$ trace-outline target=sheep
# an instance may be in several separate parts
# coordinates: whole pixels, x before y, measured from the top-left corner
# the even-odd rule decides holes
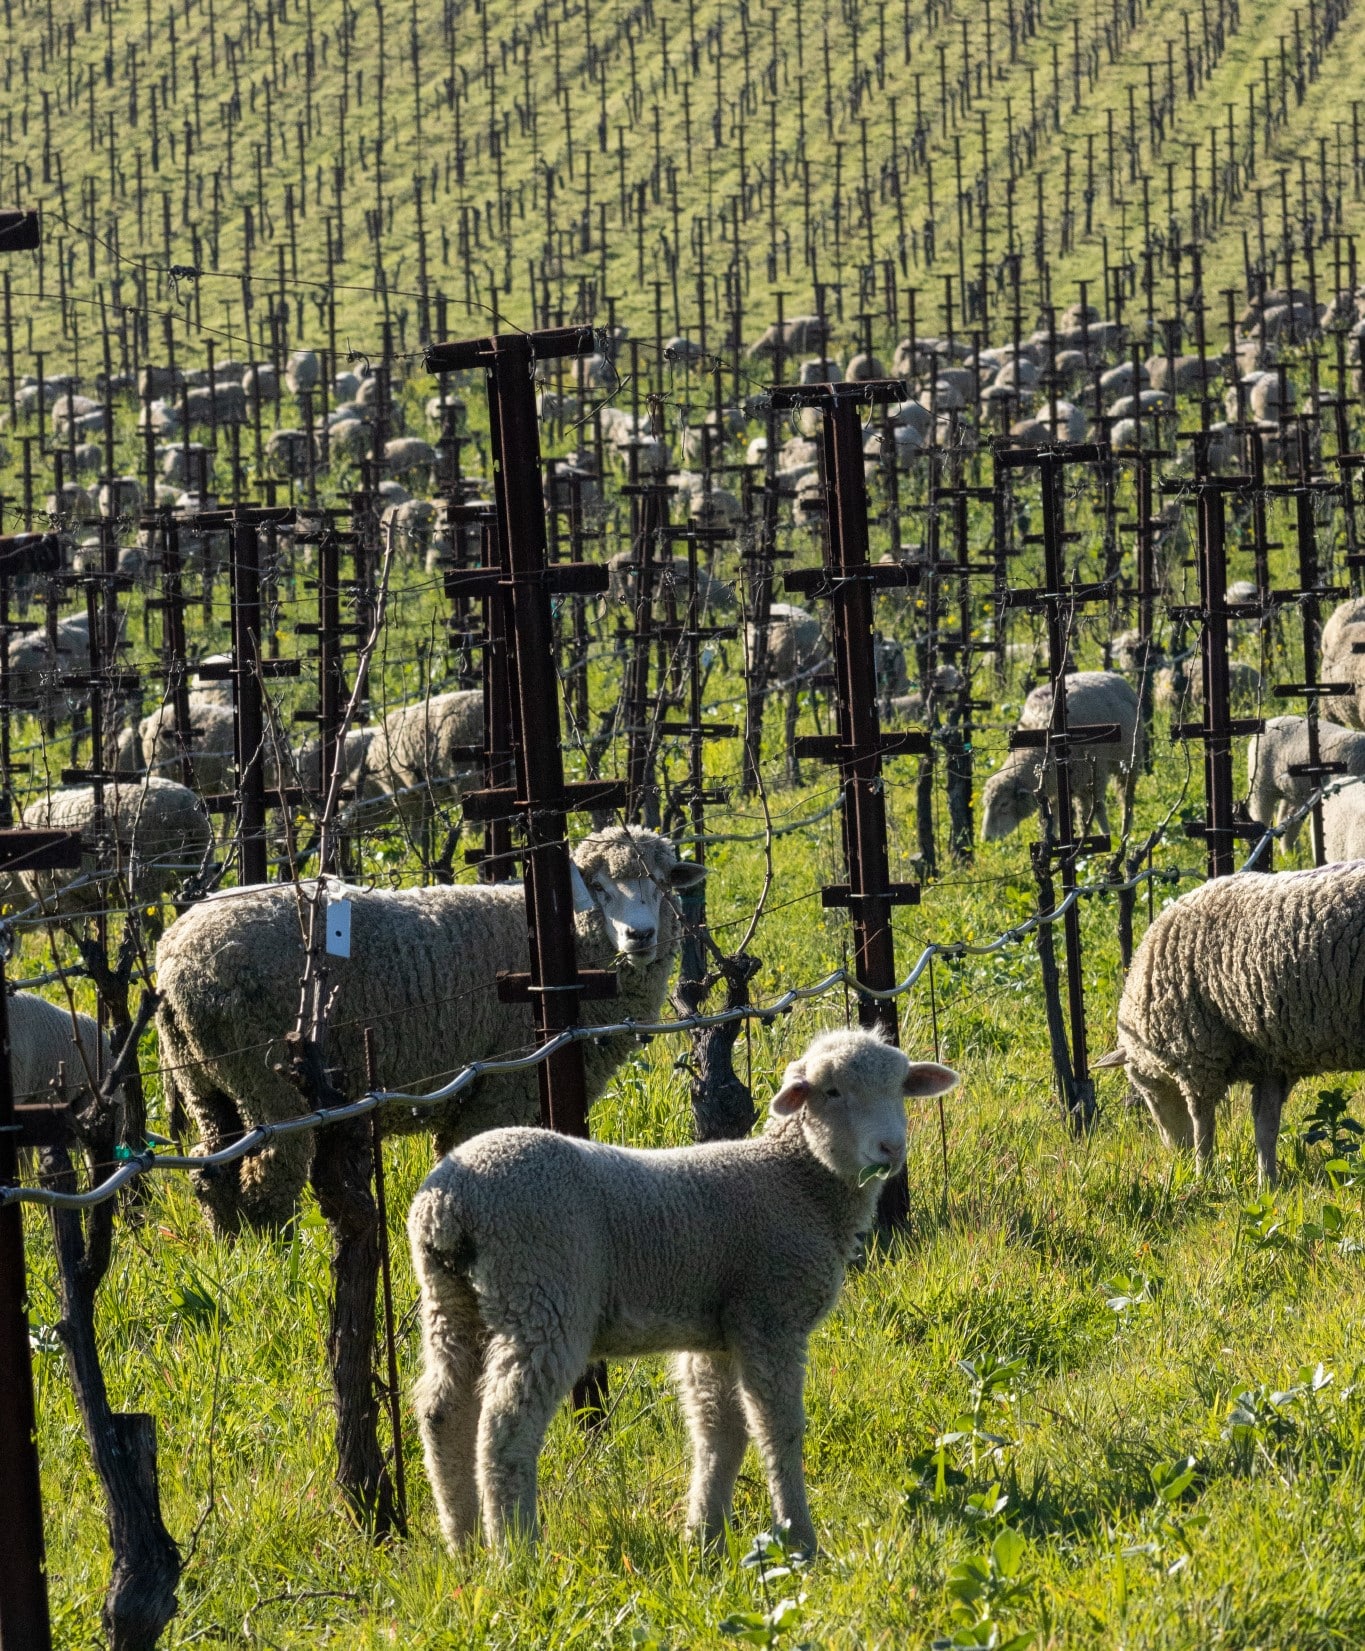
[[[1293,773],[1293,769],[1309,763],[1307,718],[1300,716],[1283,716],[1268,719],[1262,732],[1248,740],[1249,813],[1252,820],[1264,826],[1285,826],[1286,820],[1307,802],[1322,781],[1319,777]],[[1365,776],[1365,733],[1320,719],[1318,723],[1318,755],[1323,761],[1344,763],[1347,776]],[[1292,849],[1300,830],[1301,821],[1285,828],[1283,842]]]
[[[534,1042],[531,1008],[498,1000],[496,971],[529,968],[525,898],[520,884],[504,883],[382,890],[345,888],[352,912],[351,956],[328,958],[331,1013],[326,1056],[352,1090],[364,1082],[363,1027],[373,1027],[378,1069],[390,1086],[432,1087],[469,1062]],[[299,1114],[306,1105],[277,1067],[284,1034],[293,1028],[305,958],[305,904],[317,887],[308,883],[229,890],[191,908],[167,929],[157,949],[158,1031],[167,1088],[198,1123],[204,1151],[211,1151],[241,1129]],[[670,842],[644,829],[613,827],[586,837],[572,853],[578,966],[616,969],[620,995],[582,1004],[582,1019],[595,1024],[657,1017],[680,945],[681,925],[669,895],[698,886],[703,869],[678,859]],[[294,1134],[224,1172],[199,1174],[195,1184],[214,1228],[229,1233],[243,1224],[277,1230],[291,1219],[312,1158],[309,1138]],[[381,1120],[390,1132],[436,1131],[440,1151],[486,1128],[535,1122],[539,1118],[538,1075],[532,1070],[485,1076],[453,1100],[429,1109],[391,1108]],[[584,1045],[587,1098],[594,1103],[636,1043],[627,1033]]]
[[[307,475],[309,455],[309,437],[307,431],[291,428],[279,428],[270,435],[266,444],[266,459],[276,470],[297,478]]]
[[[394,475],[408,477],[429,475],[437,461],[436,450],[432,445],[418,438],[404,437],[387,441],[384,450],[384,464]]]
[[[819,620],[798,605],[774,602],[770,605],[767,638],[767,667],[769,678],[781,680],[808,675],[828,657],[827,643]],[[751,622],[745,628],[747,655],[752,659],[757,649],[757,634]]]
[[[1356,642],[1365,644],[1365,598],[1358,597],[1341,602],[1332,612],[1323,628],[1321,638],[1321,681],[1350,684],[1352,694],[1334,697],[1333,707],[1345,722],[1356,728],[1365,728],[1365,652],[1355,653]]]
[[[104,787],[104,818],[119,876],[126,884],[131,903],[149,905],[175,890],[188,877],[207,868],[213,843],[210,819],[193,792],[169,779],[151,777],[126,783],[107,782]],[[98,860],[94,843],[84,853],[77,873],[21,872],[19,880],[31,900],[42,901],[46,915],[64,917],[92,912],[110,903],[109,880],[94,877]],[[87,838],[93,835],[96,819],[95,789],[89,785],[59,789],[30,803],[22,813],[23,826],[80,831]]]
[[[1324,796],[1322,804],[1324,855],[1326,862],[1365,860],[1365,786],[1352,782]]]
[[[1080,671],[1066,676],[1066,705],[1068,726],[1118,724],[1118,741],[1078,745],[1071,749],[1069,762],[1072,796],[1085,822],[1093,816],[1102,832],[1109,832],[1106,798],[1107,783],[1117,770],[1123,777],[1124,822],[1126,827],[1137,779],[1142,767],[1145,744],[1135,691],[1123,677],[1114,672]],[[983,786],[982,840],[991,841],[1005,837],[1036,810],[1039,792],[1045,788],[1050,804],[1056,805],[1056,763],[1034,747],[1011,750],[1000,767]],[[1052,684],[1037,686],[1028,696],[1018,726],[1022,729],[1045,729],[1051,724]]]
[[[656,599],[670,596],[680,609],[688,600],[688,568],[684,559],[671,557],[652,563],[652,592]],[[607,601],[633,604],[636,600],[638,563],[633,550],[615,553],[608,561],[609,580]],[[702,610],[730,613],[735,610],[737,603],[735,588],[698,566],[697,575],[698,604]]]
[[[1157,708],[1170,712],[1202,709],[1204,698],[1202,669],[1195,663],[1186,673],[1183,693],[1176,692],[1174,666],[1165,666],[1155,672],[1153,679],[1153,703]],[[1254,666],[1244,661],[1230,661],[1228,665],[1230,700],[1236,705],[1258,702],[1262,692],[1261,672]]]
[[[485,735],[484,704],[482,690],[459,690],[429,697],[391,710],[374,730],[364,752],[361,780],[369,797],[376,787],[392,799],[393,812],[401,818],[418,818],[441,803],[453,803],[472,776],[482,773],[482,758],[469,756],[470,750],[482,751]],[[372,804],[364,810],[367,822],[377,817]]]
[[[139,723],[138,736],[143,763],[150,772],[179,778],[183,752],[189,756],[195,789],[204,795],[232,791],[235,777],[235,720],[231,700],[197,691],[188,696],[190,719],[187,737],[182,740],[178,734],[173,703],[165,703]]]
[[[284,373],[288,390],[297,397],[304,393],[315,390],[320,380],[320,364],[317,352],[310,350],[296,350],[290,356]]]
[[[1260,1177],[1273,1186],[1277,1178],[1276,1154],[1281,1108],[1297,1079],[1328,1072],[1365,1070],[1365,1030],[1358,1010],[1365,973],[1365,862],[1273,875],[1251,872],[1217,878],[1183,896],[1157,915],[1138,947],[1119,1004],[1117,1048],[1095,1063],[1096,1068],[1125,1066],[1133,1089],[1146,1102],[1167,1147],[1193,1147],[1201,1171],[1213,1157],[1216,1105],[1232,1082],[1249,1081]]]
[[[820,1035],[786,1070],[761,1137],[664,1150],[639,1150],[585,1141],[543,1130],[499,1129],[471,1140],[442,1161],[423,1182],[410,1209],[407,1230],[420,1289],[424,1368],[414,1398],[442,1534],[453,1552],[472,1537],[480,1510],[487,1541],[537,1537],[536,1481],[539,1453],[550,1416],[591,1358],[676,1352],[675,1372],[693,1446],[688,1532],[713,1545],[723,1539],[747,1438],[754,1437],[764,1461],[776,1520],[809,1556],[816,1548],[802,1465],[803,1385],[808,1339],[837,1301],[845,1271],[873,1217],[880,1180],[904,1163],[906,1145],[905,1097],[941,1095],[959,1080],[937,1063],[915,1063],[869,1032],[839,1030]]]
[[[83,674],[89,670],[89,640],[88,615],[80,614],[61,619],[57,622],[55,651],[45,626],[11,638],[8,643],[10,700],[15,706],[52,715],[65,703],[65,692],[60,683],[61,676]]]
[[[892,719],[898,722],[922,722],[928,709],[926,693],[921,689],[913,692],[896,695],[890,701],[890,711]],[[965,678],[957,667],[949,663],[938,665],[933,675],[933,691],[936,702],[941,705],[947,696],[960,693],[966,685]]]
[[[93,1017],[46,1000],[35,993],[19,991],[9,996],[6,1004],[10,1047],[10,1075],[14,1100],[18,1103],[58,1099],[66,1103],[89,1098],[92,1078],[97,1082],[113,1068],[113,1056],[110,1042]]]

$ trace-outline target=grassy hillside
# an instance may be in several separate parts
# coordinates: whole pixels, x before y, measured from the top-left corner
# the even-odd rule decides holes
[[[1245,283],[1244,249],[1283,278],[1286,223],[1303,276],[1302,237],[1360,227],[1362,178],[1355,80],[1365,13],[1342,0],[1296,9],[1273,0],[1096,0],[747,4],[688,3],[395,6],[178,3],[161,15],[131,5],[21,2],[5,18],[5,188],[46,213],[47,249],[10,262],[17,340],[97,368],[101,304],[144,313],[152,356],[213,336],[220,354],[256,354],[272,308],[284,310],[288,342],[328,343],[330,297],[341,348],[406,350],[426,335],[483,329],[491,307],[512,321],[621,318],[643,339],[682,331],[716,345],[736,309],[747,340],[777,313],[811,309],[819,282],[847,337],[902,332],[915,287],[921,331],[963,314],[963,284],[985,286],[986,324],[1002,331],[1013,297],[1009,255],[1017,254],[1028,327],[1043,296],[1070,303],[1082,278],[1098,298],[1108,265],[1142,291],[1144,243],[1156,249],[1159,291],[1172,275],[1164,248],[1202,244],[1206,292]],[[1331,248],[1318,247],[1318,279],[1326,290]]]

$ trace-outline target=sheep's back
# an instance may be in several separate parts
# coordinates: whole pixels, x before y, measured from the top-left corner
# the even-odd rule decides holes
[[[333,999],[324,1046],[327,1063],[342,1066],[352,1092],[364,1086],[364,1028],[374,1032],[380,1083],[386,1088],[422,1091],[435,1087],[465,1063],[532,1040],[530,1010],[496,1001],[495,969],[527,966],[525,910],[521,887],[464,887],[399,891],[347,890],[351,906],[351,956],[322,958]],[[221,896],[194,907],[168,928],[158,948],[158,985],[174,1035],[197,1065],[183,1079],[190,1094],[226,1091],[248,1117],[258,1103],[283,1116],[300,1106],[288,1081],[272,1069],[283,1057],[283,1036],[295,1026],[306,954],[307,906],[286,885]],[[423,1111],[411,1127],[428,1128],[436,1114]]]
[[[1197,1081],[1227,1083],[1276,1072],[1293,1078],[1324,1071],[1365,1069],[1365,861],[1311,871],[1274,874],[1245,873],[1215,880],[1183,897],[1157,917],[1137,950],[1119,1009],[1120,1042],[1150,1065],[1193,1075]]]

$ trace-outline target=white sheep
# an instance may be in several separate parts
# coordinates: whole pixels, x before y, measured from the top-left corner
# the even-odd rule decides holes
[[[1325,777],[1292,773],[1292,769],[1308,764],[1309,754],[1307,719],[1299,715],[1269,718],[1262,733],[1251,737],[1248,743],[1249,813],[1252,820],[1264,826],[1286,826],[1283,841],[1292,849],[1303,822],[1286,825],[1288,818],[1304,805]],[[1344,763],[1347,776],[1365,775],[1365,731],[1351,730],[1320,718],[1318,725],[1319,760]]]
[[[89,1098],[92,1078],[98,1084],[112,1068],[113,1058],[110,1042],[93,1017],[46,1000],[35,993],[17,991],[8,997],[7,1006],[12,1091],[15,1103]]]
[[[166,702],[141,721],[138,731],[142,761],[148,772],[178,779],[182,771],[182,750],[188,753],[195,790],[206,795],[233,790],[236,769],[235,746],[235,718],[230,699],[196,690],[188,696],[189,726],[183,741],[177,729],[174,703]]]
[[[767,635],[767,667],[770,683],[810,674],[827,658],[828,648],[820,620],[799,605],[775,602],[770,605]],[[751,660],[756,658],[758,637],[755,627],[751,623],[746,625],[746,653]]]
[[[1325,682],[1350,684],[1352,691],[1349,695],[1334,696],[1330,704],[1342,721],[1356,728],[1365,728],[1365,652],[1355,653],[1355,643],[1365,644],[1365,598],[1358,597],[1341,602],[1332,612],[1322,629],[1320,679]]]
[[[212,847],[212,826],[195,793],[169,779],[150,777],[104,785],[104,819],[111,850],[106,863],[115,869],[132,902],[141,906],[159,900],[207,866]],[[30,900],[42,900],[46,915],[65,916],[87,913],[120,902],[113,879],[96,877],[97,853],[92,839],[96,821],[95,789],[91,786],[73,786],[55,791],[28,804],[22,815],[23,826],[80,831],[87,841],[79,871],[19,873],[20,881]]]
[[[1365,969],[1365,862],[1271,875],[1253,872],[1217,878],[1181,897],[1158,914],[1137,948],[1119,1005],[1117,1049],[1094,1064],[1098,1068],[1125,1066],[1134,1091],[1146,1102],[1168,1147],[1193,1147],[1201,1169],[1214,1152],[1215,1107],[1233,1082],[1249,1081],[1260,1177],[1274,1185],[1280,1113],[1289,1090],[1298,1079],[1324,1073],[1365,1070],[1365,1024],[1359,1012]]]
[[[1136,694],[1130,684],[1116,672],[1081,671],[1066,676],[1067,726],[1118,725],[1118,740],[1072,746],[1069,757],[1072,798],[1084,822],[1094,818],[1103,833],[1109,830],[1106,800],[1107,783],[1117,774],[1123,777],[1125,830],[1145,747]],[[998,770],[990,776],[982,790],[982,837],[986,842],[1006,837],[1037,809],[1039,792],[1045,790],[1051,804],[1056,806],[1056,764],[1035,747],[1011,750]],[[1051,724],[1052,684],[1037,686],[1027,697],[1018,725],[1019,729],[1045,729]]]
[[[42,626],[9,639],[8,658],[11,702],[18,707],[55,715],[66,706],[68,694],[61,682],[62,676],[86,674],[89,669],[89,627],[86,613],[59,619],[55,629],[56,644],[54,649],[46,627]]]
[[[1324,855],[1326,862],[1341,862],[1365,859],[1365,784],[1351,783],[1325,796],[1322,803]]]
[[[334,998],[326,1044],[327,1063],[343,1069],[343,1085],[357,1092],[364,1084],[363,1028],[373,1027],[379,1073],[388,1087],[431,1089],[469,1062],[535,1042],[530,1007],[499,1001],[494,978],[499,970],[525,971],[529,965],[524,891],[518,883],[381,890],[345,889],[352,910],[350,958],[326,958]],[[294,1027],[305,960],[306,902],[314,885],[261,885],[225,892],[190,909],[168,928],[157,949],[158,1031],[167,1087],[195,1119],[209,1151],[244,1128],[298,1115],[305,1103],[275,1065],[283,1058],[282,1036]],[[698,884],[702,868],[678,860],[670,842],[649,831],[616,827],[590,835],[573,851],[579,967],[617,970],[619,996],[582,1003],[582,1018],[594,1024],[657,1017],[680,943],[680,922],[669,895]],[[284,1226],[291,1218],[311,1160],[311,1139],[295,1134],[228,1170],[197,1177],[197,1189],[218,1229]],[[444,1147],[489,1127],[536,1122],[539,1116],[538,1077],[532,1070],[486,1076],[439,1109],[391,1109],[382,1122],[389,1131],[434,1130]],[[627,1034],[584,1045],[588,1100],[595,1101],[635,1044]]]
[[[688,1531],[711,1542],[722,1538],[749,1436],[763,1457],[776,1519],[809,1555],[816,1547],[803,1473],[804,1379],[808,1337],[836,1302],[847,1266],[871,1222],[881,1181],[905,1161],[905,1097],[943,1094],[957,1075],[934,1063],[915,1063],[871,1033],[838,1030],[819,1037],[787,1068],[764,1134],[756,1138],[664,1150],[631,1150],[537,1130],[503,1129],[476,1137],[442,1161],[424,1182],[411,1207],[407,1229],[421,1289],[424,1370],[415,1396],[427,1465],[445,1541],[455,1550],[472,1536],[480,1507],[487,1540],[537,1536],[536,1469],[548,1421],[590,1359],[671,1352],[693,1446]]]

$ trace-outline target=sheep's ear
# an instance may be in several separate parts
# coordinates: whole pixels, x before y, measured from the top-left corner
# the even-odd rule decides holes
[[[956,1087],[960,1080],[960,1075],[952,1069],[934,1062],[911,1062],[903,1083],[903,1093],[909,1097],[928,1097],[940,1095]]]
[[[670,887],[675,891],[683,892],[695,889],[701,886],[708,874],[708,868],[693,861],[677,861],[671,870],[669,877]]]
[[[1127,1063],[1126,1053],[1121,1049],[1115,1049],[1091,1063],[1091,1070],[1118,1068],[1125,1067]]]
[[[785,1071],[782,1088],[772,1097],[771,1110],[775,1115],[784,1116],[794,1114],[807,1102],[813,1087],[798,1063],[792,1063]]]
[[[570,861],[570,870],[574,909],[576,913],[586,912],[594,909],[596,904],[579,867],[576,862]]]

